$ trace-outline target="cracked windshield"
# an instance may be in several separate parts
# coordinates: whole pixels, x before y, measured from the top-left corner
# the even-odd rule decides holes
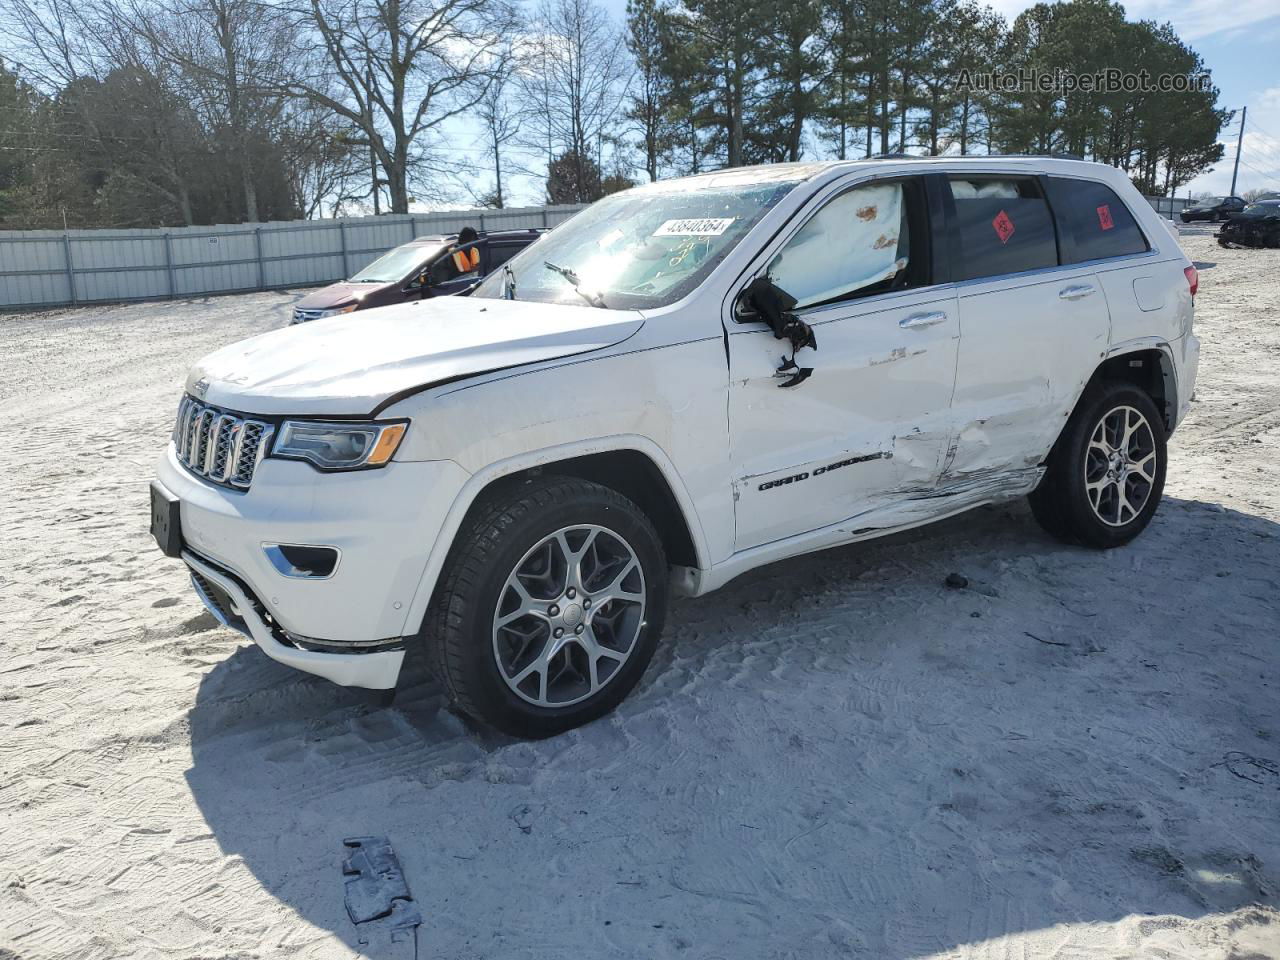
[[[491,275],[472,296],[499,299],[514,294],[514,299],[607,307],[616,309],[656,307],[671,303],[693,290],[759,219],[797,184],[798,180],[700,187],[696,192],[645,188],[604,198],[509,261],[510,268]]]

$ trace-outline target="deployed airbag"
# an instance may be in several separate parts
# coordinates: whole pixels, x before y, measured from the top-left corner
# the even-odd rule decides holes
[[[856,188],[834,199],[806,223],[791,241],[774,259],[768,271],[773,282],[793,297],[800,308],[836,298],[891,277],[905,267],[907,260],[899,252],[903,215],[903,191],[900,183]]]

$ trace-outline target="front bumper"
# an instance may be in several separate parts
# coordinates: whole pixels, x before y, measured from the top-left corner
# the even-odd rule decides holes
[[[189,551],[183,551],[182,559],[193,572],[193,585],[199,597],[211,614],[223,624],[248,636],[271,658],[288,666],[324,677],[340,685],[376,689],[394,689],[405,654],[403,647],[387,650],[376,649],[355,653],[305,650],[284,642],[262,616],[260,608],[235,579],[198,558]]]
[[[324,309],[306,309],[295,307],[292,311],[290,325],[294,325],[312,321],[320,318],[325,311]]]
[[[1247,248],[1266,248],[1280,242],[1280,230],[1270,233],[1257,229],[1244,229],[1239,227],[1232,229],[1224,228],[1214,235],[1220,244],[1228,243]]]
[[[231,596],[244,621],[244,629],[272,658],[345,684],[383,688],[392,686],[404,653],[344,651],[342,645],[362,648],[380,645],[416,633],[420,625],[407,620],[437,534],[469,474],[451,461],[395,462],[382,469],[323,475],[305,463],[267,458],[259,465],[248,492],[215,486],[192,475],[178,462],[171,442],[158,466],[157,481],[178,499],[185,562]],[[331,575],[323,578],[289,576],[274,565],[266,547],[275,543],[334,547],[342,558]],[[273,636],[273,627],[292,635],[339,651],[291,647]],[[245,601],[241,602],[222,581],[228,581]],[[346,666],[321,669],[326,663]]]

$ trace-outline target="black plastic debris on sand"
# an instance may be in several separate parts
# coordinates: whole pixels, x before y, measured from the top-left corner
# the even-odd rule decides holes
[[[345,904],[350,919],[357,925],[388,918],[393,941],[407,932],[410,936],[422,922],[422,916],[414,901],[393,848],[386,837],[367,836],[343,839],[344,846],[351,852],[344,860],[342,869],[346,891]]]

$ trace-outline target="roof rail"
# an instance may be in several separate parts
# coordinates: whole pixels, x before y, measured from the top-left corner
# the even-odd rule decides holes
[[[1085,162],[1085,158],[1075,154],[1052,152],[1046,153],[1013,153],[991,154],[966,154],[961,158],[986,159],[1061,159]],[[868,158],[876,160],[915,160],[938,159],[958,159],[961,155],[915,155],[899,152],[876,154]]]
[[[1068,153],[1058,152],[1047,152],[1045,153],[1023,153],[991,154],[990,157],[997,159],[1017,159],[1021,158],[1034,159],[1047,159],[1070,160],[1083,162],[1087,162],[1083,156]]]

